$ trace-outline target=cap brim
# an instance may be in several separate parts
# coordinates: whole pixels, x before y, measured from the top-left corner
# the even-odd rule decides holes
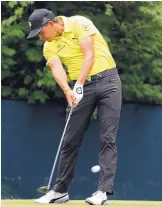
[[[32,38],[36,36],[37,36],[41,29],[42,28],[37,28],[39,29],[31,30],[30,32],[26,39]]]

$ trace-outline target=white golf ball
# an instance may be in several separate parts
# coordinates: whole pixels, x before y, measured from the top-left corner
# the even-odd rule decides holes
[[[100,171],[100,166],[99,165],[95,165],[97,166],[94,166],[91,168],[91,172],[96,173]]]

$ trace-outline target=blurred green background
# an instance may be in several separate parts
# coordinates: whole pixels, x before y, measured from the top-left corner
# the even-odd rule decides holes
[[[74,15],[82,15],[91,19],[98,28],[105,38],[116,61],[123,85],[123,96],[124,102],[132,102],[156,104],[162,104],[162,11],[162,2],[86,2],[58,2],[46,1],[42,2],[16,1],[1,2],[2,10],[2,50],[2,69],[1,73],[2,81],[2,98],[21,99],[25,99],[29,103],[33,103],[37,102],[44,103],[48,100],[63,97],[62,92],[54,80],[48,67],[45,67],[45,60],[42,54],[42,48],[43,42],[35,39],[28,41],[26,37],[29,31],[28,24],[28,18],[34,9],[45,8],[52,10],[57,15],[71,16]]]
[[[161,106],[139,106],[137,103],[153,104],[162,105],[162,2],[135,1],[121,2],[114,1],[108,2],[75,2],[31,1],[3,1],[1,4],[1,13],[2,17],[1,28],[1,37],[2,41],[1,52],[1,89],[2,99],[15,99],[13,100],[2,100],[2,198],[32,198],[37,196],[36,188],[47,183],[47,177],[53,161],[53,157],[60,140],[64,125],[65,111],[63,104],[65,99],[62,92],[53,78],[49,68],[45,66],[45,60],[42,53],[43,42],[36,39],[26,40],[27,35],[29,31],[28,18],[34,9],[45,8],[52,10],[57,15],[71,16],[74,15],[82,15],[91,19],[103,35],[109,46],[117,65],[122,82],[124,103],[136,103],[134,104],[125,104],[122,108],[121,119],[119,128],[117,141],[120,156],[115,183],[115,197],[112,199],[153,200],[161,200],[162,185],[161,180],[162,169],[160,164],[162,136],[161,120],[162,118],[161,114],[162,110]],[[92,120],[90,128],[86,135],[85,141],[77,167],[76,175],[71,192],[72,199],[83,199],[93,191],[96,185],[95,176],[90,173],[90,166],[96,164],[97,156],[98,139],[97,120]],[[94,148],[89,157],[89,150],[92,140]],[[21,101],[15,101],[21,99],[33,105],[29,105]],[[44,103],[50,100],[55,102],[45,104]]]

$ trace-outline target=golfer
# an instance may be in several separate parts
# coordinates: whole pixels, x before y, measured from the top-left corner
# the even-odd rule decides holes
[[[100,125],[100,145],[99,164],[101,168],[99,176],[98,189],[88,198],[85,201],[90,204],[95,205],[103,205],[107,203],[109,194],[113,194],[113,184],[116,171],[117,161],[117,156],[116,137],[120,115],[122,94],[121,91],[121,84],[115,62],[110,52],[107,44],[99,31],[95,26],[92,21],[82,16],[74,16],[70,17],[60,16],[56,16],[50,11],[46,9],[36,9],[30,16],[28,21],[30,28],[30,32],[27,38],[39,36],[39,39],[45,41],[43,51],[44,56],[55,80],[63,91],[67,99],[69,107],[71,107],[73,102],[76,104],[68,126],[63,142],[60,157],[56,182],[52,190],[45,195],[34,201],[38,203],[63,203],[69,201],[68,188],[73,178],[75,166],[79,150],[87,127],[94,110],[97,106],[98,117]],[[67,75],[63,67],[62,63],[66,66],[71,82],[68,83]]]

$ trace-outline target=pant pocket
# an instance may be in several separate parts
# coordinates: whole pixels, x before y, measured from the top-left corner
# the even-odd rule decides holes
[[[108,82],[117,83],[121,83],[120,78],[118,74],[113,74],[111,75],[110,75],[108,79],[110,81]]]

